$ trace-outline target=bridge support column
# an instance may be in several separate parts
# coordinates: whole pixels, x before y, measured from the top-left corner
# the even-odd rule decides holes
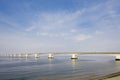
[[[120,54],[115,54],[116,58],[116,61],[120,61]]]
[[[14,54],[11,54],[12,59],[14,56]]]
[[[13,54],[13,57],[16,57],[16,54]]]
[[[25,56],[27,59],[29,56],[29,54],[26,53]]]
[[[10,57],[12,57],[12,54],[10,54]]]
[[[39,58],[39,54],[35,53],[34,56],[35,58]]]
[[[120,54],[116,54],[112,53],[114,54],[107,54],[113,56],[114,56],[116,61],[120,61]]]
[[[22,55],[23,54],[18,54],[18,58],[19,56],[21,59]]]
[[[50,59],[54,58],[53,54],[49,54],[48,58]]]
[[[76,54],[72,54],[71,60],[72,59],[78,59]]]

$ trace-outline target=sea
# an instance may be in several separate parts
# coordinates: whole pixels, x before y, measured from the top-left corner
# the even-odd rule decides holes
[[[120,70],[120,61],[115,61],[115,57],[114,56],[98,55],[78,55],[78,59],[70,59],[71,57],[71,55],[69,55],[55,54],[53,59],[48,59],[48,55],[40,55],[40,57],[38,58],[34,58],[33,56],[26,58],[12,57],[0,57],[0,80],[93,80],[103,76],[106,75],[116,72],[119,72]]]

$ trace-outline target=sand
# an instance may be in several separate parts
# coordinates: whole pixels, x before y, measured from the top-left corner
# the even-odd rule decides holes
[[[107,78],[109,79],[103,79],[106,80],[120,80],[120,76],[115,76],[117,77]]]
[[[113,73],[99,78],[95,79],[96,80],[120,80],[120,72],[115,72],[117,73]]]

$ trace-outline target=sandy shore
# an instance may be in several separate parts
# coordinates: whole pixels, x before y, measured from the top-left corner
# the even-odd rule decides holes
[[[103,80],[120,80],[120,76],[115,77],[106,79]]]
[[[104,76],[100,78],[94,80],[120,80],[120,72],[115,72],[117,73],[114,73]]]

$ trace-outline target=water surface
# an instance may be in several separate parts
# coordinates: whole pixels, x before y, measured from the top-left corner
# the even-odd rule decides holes
[[[108,57],[100,56],[92,56],[94,57],[88,56],[81,56],[77,57],[80,59],[76,60],[72,60],[71,61],[70,56],[64,56],[58,55],[53,59],[48,59],[46,55],[41,57],[37,59],[34,59],[34,57],[26,58],[0,58],[0,80],[80,80],[88,80],[92,79],[108,74],[115,72],[116,72],[120,71],[120,62],[118,61],[114,61],[114,57],[106,56]]]

